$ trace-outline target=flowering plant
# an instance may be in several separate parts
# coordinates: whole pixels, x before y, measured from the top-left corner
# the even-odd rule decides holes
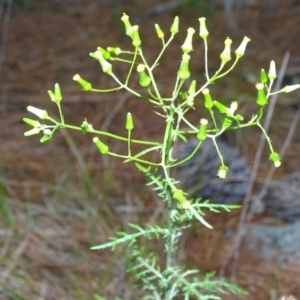
[[[185,191],[178,187],[178,181],[171,177],[171,170],[192,158],[206,139],[212,139],[220,160],[220,167],[216,175],[220,178],[225,178],[229,170],[218,147],[217,138],[227,131],[252,126],[258,126],[266,137],[270,150],[270,159],[276,167],[280,166],[280,157],[274,150],[269,137],[261,124],[261,120],[269,97],[275,93],[288,92],[300,87],[300,85],[288,86],[278,92],[271,92],[272,85],[276,77],[275,62],[271,62],[268,74],[262,69],[260,73],[260,83],[256,84],[258,111],[247,122],[238,111],[238,103],[233,101],[229,107],[221,102],[213,100],[208,87],[219,79],[229,74],[244,54],[250,38],[245,37],[238,48],[234,51],[235,57],[232,64],[227,66],[232,59],[232,40],[226,37],[224,49],[220,56],[220,67],[213,75],[208,72],[208,46],[207,41],[209,34],[204,17],[199,19],[199,37],[203,40],[206,82],[202,83],[199,88],[195,79],[191,79],[190,65],[192,60],[193,42],[195,29],[189,27],[186,38],[181,47],[182,57],[174,82],[173,91],[169,97],[163,97],[153,71],[159,64],[167,48],[179,30],[179,18],[176,16],[170,28],[170,36],[166,41],[165,34],[158,24],[154,24],[157,36],[161,41],[162,47],[154,62],[150,63],[145,58],[138,26],[132,26],[128,17],[125,13],[121,19],[125,27],[125,32],[132,42],[133,50],[129,51],[116,47],[98,48],[89,55],[99,62],[103,72],[117,83],[117,87],[109,90],[102,90],[94,88],[91,83],[77,74],[73,78],[85,92],[109,92],[124,90],[151,103],[158,115],[165,119],[162,141],[134,140],[134,116],[128,111],[125,126],[127,133],[126,137],[105,131],[97,130],[85,119],[80,126],[67,124],[62,113],[61,104],[63,98],[59,85],[55,84],[54,91],[48,91],[50,98],[58,107],[60,120],[50,117],[47,111],[30,106],[26,109],[43,122],[27,118],[23,120],[33,128],[25,132],[25,137],[42,133],[41,142],[50,141],[57,130],[63,128],[76,130],[93,135],[92,141],[102,155],[110,155],[119,157],[125,162],[134,162],[138,170],[143,173],[158,195],[166,203],[167,217],[167,224],[142,226],[130,223],[134,233],[120,232],[107,243],[91,248],[95,250],[107,248],[115,249],[119,244],[128,243],[131,248],[130,261],[127,271],[133,273],[145,291],[144,299],[172,299],[179,295],[187,299],[192,296],[198,299],[221,299],[220,294],[225,292],[247,293],[233,284],[228,283],[223,279],[213,279],[214,273],[210,273],[202,278],[198,276],[198,270],[189,270],[175,264],[177,244],[182,231],[190,226],[192,220],[196,219],[209,229],[213,227],[204,219],[204,210],[218,212],[222,209],[229,211],[240,206],[209,203],[208,199],[192,199]],[[138,244],[138,238],[143,236],[149,239],[155,237],[165,244],[165,259],[162,267],[157,262],[158,253],[148,253]],[[192,153],[180,161],[172,155],[172,149],[178,138],[185,143],[192,134],[198,138],[198,145]],[[186,117],[187,112],[193,109],[195,100],[203,102],[203,108],[208,110],[212,122],[203,118],[199,119],[199,124],[192,124]],[[111,151],[109,145],[100,140],[104,136],[126,144],[126,153],[116,153]],[[113,61],[118,61],[128,65],[128,72],[126,77],[122,79],[116,76],[113,69]],[[144,93],[140,93],[133,87],[132,80],[134,74],[138,74],[138,84],[144,89]],[[147,154],[154,151],[160,153],[160,160],[152,161],[144,158]],[[144,149],[136,154],[132,148],[134,144],[144,145]],[[214,116],[219,113],[220,121]],[[94,296],[100,300],[99,295]]]

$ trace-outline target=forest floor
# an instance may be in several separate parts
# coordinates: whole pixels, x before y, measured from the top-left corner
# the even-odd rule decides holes
[[[124,124],[127,112],[131,112],[135,120],[134,138],[161,140],[161,129],[165,121],[154,113],[150,105],[126,92],[96,94],[82,91],[72,78],[77,72],[98,88],[108,88],[113,86],[111,79],[102,73],[97,62],[87,55],[98,47],[117,46],[129,48],[131,43],[124,34],[120,17],[123,11],[130,15],[132,24],[139,24],[145,55],[151,60],[161,47],[154,30],[155,22],[167,33],[175,15],[179,15],[181,30],[159,67],[156,75],[160,82],[160,89],[166,95],[171,93],[176,71],[180,62],[180,48],[188,27],[194,27],[198,32],[198,18],[206,15],[209,32],[209,69],[213,72],[217,67],[226,36],[233,38],[233,49],[239,45],[244,35],[251,38],[246,54],[232,73],[210,88],[215,98],[226,103],[238,101],[240,110],[248,119],[257,111],[255,83],[259,80],[260,68],[268,70],[270,61],[275,60],[279,72],[284,57],[289,57],[283,82],[294,82],[300,74],[299,44],[300,40],[300,5],[295,1],[254,1],[229,15],[224,14],[224,8],[215,1],[199,1],[199,4],[185,5],[158,13],[154,11],[162,1],[108,1],[78,0],[74,1],[47,1],[16,9],[11,16],[7,36],[0,35],[3,47],[0,74],[0,158],[1,166],[0,187],[0,207],[2,214],[0,221],[0,299],[92,299],[93,293],[103,294],[109,299],[121,294],[124,299],[132,299],[131,291],[126,290],[124,267],[126,261],[121,254],[125,248],[114,251],[90,251],[90,247],[104,242],[118,230],[127,229],[129,223],[137,222],[154,224],[165,217],[164,205],[144,184],[144,180],[132,164],[124,164],[117,158],[98,155],[90,136],[68,131],[59,132],[50,143],[40,144],[37,135],[26,139],[23,134],[29,128],[21,120],[25,117],[31,118],[25,107],[32,105],[57,115],[56,108],[46,92],[59,82],[63,95],[63,113],[68,123],[80,125],[85,118],[96,128],[120,134],[125,132]],[[207,214],[215,230],[209,230],[196,224],[180,243],[181,259],[205,272],[214,270],[251,292],[251,296],[231,296],[227,299],[276,299],[285,294],[292,294],[300,299],[300,264],[292,259],[286,263],[279,263],[274,259],[248,250],[242,244],[238,250],[233,249],[235,234],[225,234],[230,230],[236,234],[241,215],[240,210],[230,213],[220,213],[217,218]],[[275,107],[269,132],[274,148],[279,152],[288,133],[300,99],[299,93],[280,95]],[[231,133],[230,137],[252,168],[261,133],[257,128],[249,128],[240,132]],[[297,133],[292,139],[282,161],[282,165],[273,175],[278,179],[300,169],[299,149],[300,137]],[[203,50],[200,39],[196,43],[192,68],[194,79],[204,80]],[[272,166],[268,159],[269,151],[265,145],[258,172],[257,182],[263,182]],[[262,224],[281,224],[278,220],[263,214],[251,220]],[[198,124],[201,114],[200,106],[188,116],[193,124]],[[108,141],[115,151],[122,151],[123,144]],[[120,65],[116,71],[123,77],[126,70]],[[298,123],[296,133],[300,130]]]

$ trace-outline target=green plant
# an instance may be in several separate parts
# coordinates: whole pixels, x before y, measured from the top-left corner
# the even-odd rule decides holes
[[[92,140],[101,154],[119,157],[125,162],[134,162],[138,170],[144,174],[149,183],[167,205],[167,224],[141,226],[137,224],[130,224],[133,233],[120,232],[107,243],[91,248],[95,250],[109,248],[113,250],[120,244],[127,243],[131,249],[127,271],[134,275],[141,290],[146,290],[143,299],[173,299],[180,296],[184,299],[221,299],[221,294],[230,292],[246,294],[245,291],[232,284],[228,283],[223,279],[214,278],[215,273],[209,273],[201,278],[198,270],[187,270],[175,263],[177,244],[182,231],[190,226],[192,220],[197,220],[209,229],[213,227],[204,219],[204,210],[218,212],[222,209],[228,211],[240,207],[235,205],[214,204],[200,198],[190,199],[188,194],[178,187],[178,181],[171,177],[171,170],[191,158],[201,146],[205,138],[212,138],[220,159],[219,177],[224,179],[229,171],[218,148],[217,138],[226,131],[252,126],[258,126],[266,137],[270,150],[270,159],[276,167],[280,166],[280,157],[274,150],[269,137],[261,124],[261,120],[270,95],[282,92],[289,92],[300,87],[300,85],[288,86],[278,92],[271,92],[272,85],[276,77],[275,62],[271,62],[268,74],[262,69],[260,73],[260,83],[256,84],[258,111],[249,121],[244,121],[244,117],[236,113],[238,106],[236,101],[228,107],[218,101],[212,99],[208,86],[229,73],[244,54],[249,38],[245,37],[235,52],[235,59],[231,66],[224,70],[231,58],[231,39],[226,38],[224,51],[220,54],[221,62],[219,69],[211,76],[208,71],[208,53],[207,38],[209,34],[203,17],[199,19],[200,27],[199,35],[203,39],[206,81],[200,88],[196,89],[196,80],[188,81],[191,76],[189,65],[191,57],[189,53],[193,50],[193,36],[196,30],[188,28],[187,36],[181,47],[183,53],[181,63],[178,69],[172,94],[168,98],[162,95],[153,72],[161,60],[165,51],[179,30],[179,18],[176,17],[170,29],[171,37],[165,42],[165,35],[159,25],[155,25],[156,33],[162,44],[162,49],[152,64],[145,57],[141,46],[142,42],[139,33],[138,26],[131,26],[128,15],[124,14],[122,18],[126,33],[132,41],[133,51],[122,50],[118,47],[99,48],[89,55],[99,62],[103,72],[112,77],[117,84],[116,88],[104,90],[94,89],[91,83],[77,75],[72,78],[78,82],[84,91],[95,92],[111,92],[123,89],[144,100],[152,103],[157,114],[165,119],[166,126],[163,131],[162,142],[133,139],[134,123],[132,113],[127,113],[126,123],[127,137],[96,129],[85,119],[79,127],[65,123],[61,108],[62,95],[59,85],[55,84],[54,91],[48,91],[51,100],[57,105],[60,117],[59,121],[49,116],[46,110],[30,106],[26,109],[44,122],[26,118],[22,120],[33,127],[24,134],[28,136],[42,133],[41,143],[51,140],[57,129],[66,128],[96,135]],[[172,148],[177,140],[187,141],[187,136],[196,135],[199,142],[194,152],[180,162],[172,155]],[[154,238],[164,241],[165,249],[164,263],[158,263],[158,255],[139,246],[139,237]],[[199,120],[201,125],[194,125],[186,117],[187,112],[194,108],[195,100],[203,102],[203,107],[207,109],[212,121],[210,125],[206,119]],[[126,153],[115,153],[97,136],[119,140],[126,145]],[[128,65],[129,69],[126,78],[120,80],[113,71],[113,66],[109,61],[117,61]],[[133,87],[136,83],[134,75],[137,70],[140,85],[146,91],[143,95]],[[151,161],[147,159],[147,155],[153,152],[159,153],[159,159]],[[136,153],[133,145],[142,145],[144,149]],[[95,294],[95,299],[103,299]],[[220,122],[215,114],[221,117]],[[189,126],[188,130],[181,129]]]

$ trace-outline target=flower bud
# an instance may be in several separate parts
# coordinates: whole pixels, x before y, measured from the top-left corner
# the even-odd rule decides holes
[[[196,91],[196,80],[193,80],[191,83],[188,91],[189,95],[194,95]]]
[[[199,17],[200,27],[199,34],[201,38],[203,38],[205,40],[209,34],[209,33],[207,29],[205,21],[206,21],[206,18],[202,17],[200,19]]]
[[[163,39],[164,38],[164,34],[159,25],[157,24],[155,24],[155,28],[157,35],[159,39]]]
[[[50,96],[51,100],[51,101],[55,102],[56,101],[55,94],[50,90],[48,90],[48,95]]]
[[[23,121],[29,125],[36,128],[40,127],[41,125],[38,121],[31,119],[27,118],[23,118]]]
[[[103,72],[108,74],[112,74],[112,65],[104,59],[103,55],[101,51],[98,50],[93,53],[90,53],[90,57],[91,56],[98,60],[102,68]]]
[[[107,154],[109,151],[109,147],[105,144],[97,137],[95,137],[94,139],[93,137],[93,142],[96,144],[97,148],[98,149],[100,153],[105,154]]]
[[[266,83],[268,80],[267,74],[266,73],[264,69],[261,69],[260,76],[260,80],[262,83]]]
[[[285,86],[281,91],[286,92],[284,93],[288,93],[290,92],[300,88],[300,84],[294,84],[296,85]]]
[[[122,53],[122,52],[121,48],[117,47],[107,47],[107,51],[114,54],[118,56],[118,55]]]
[[[97,50],[101,52],[103,56],[104,59],[108,60],[110,57],[110,52],[105,49],[101,47],[97,47]]]
[[[223,51],[220,56],[221,59],[223,63],[225,63],[231,60],[231,47],[232,41],[228,36],[224,43],[225,45],[225,47]]]
[[[132,26],[132,45],[137,48],[138,47],[141,45],[141,41],[138,30],[138,26],[136,25],[134,26]]]
[[[258,91],[256,103],[261,106],[263,107],[264,106],[268,103],[268,101],[264,91],[264,87],[263,83],[259,83],[255,85],[257,86],[256,87]]]
[[[230,106],[230,108],[227,108],[226,113],[228,115],[233,116],[238,107],[238,103],[235,101],[233,101]]]
[[[230,169],[226,166],[224,165],[219,168],[217,176],[221,179],[225,179],[229,170]]]
[[[270,69],[269,67],[268,78],[271,80],[269,81],[274,81],[272,80],[276,79],[277,75],[276,77],[276,69],[275,62],[273,59],[270,63]]]
[[[56,83],[55,86],[54,95],[55,93],[55,103],[57,103],[57,104],[61,102],[62,98],[62,96],[60,88],[58,83]]]
[[[151,77],[149,76],[143,71],[144,72],[140,72],[139,77],[139,84],[143,87],[148,87],[151,83]]]
[[[35,115],[41,119],[46,119],[48,118],[48,114],[46,110],[42,110],[34,107],[33,106],[29,106],[28,105],[27,110]]]
[[[212,108],[214,104],[212,99],[210,95],[209,88],[208,90],[207,88],[202,91],[202,92],[204,96],[204,101],[205,99],[204,104],[205,108],[210,109]]]
[[[79,74],[77,74],[73,76],[73,80],[78,82],[79,83],[83,90],[89,91],[93,88],[92,87],[91,83],[81,78]]]
[[[206,127],[208,123],[207,119],[201,119],[200,122],[200,126],[199,130],[197,134],[197,138],[201,141],[204,141],[206,138],[207,137],[206,132]]]
[[[126,123],[126,128],[129,132],[130,131],[134,128],[134,125],[132,115],[129,111],[127,114]]]
[[[130,36],[131,38],[132,36],[132,27],[129,21],[129,16],[124,13],[123,14],[122,18],[121,16],[121,21],[124,23],[126,35]]]
[[[41,129],[42,128],[38,128],[37,127],[33,128],[29,130],[24,133],[24,136],[31,136],[36,134],[40,134],[39,133]]]
[[[193,80],[190,85],[187,95],[186,99],[188,100],[187,103],[187,105],[192,106],[194,105],[194,97],[196,90],[196,80]]]
[[[227,107],[221,103],[217,101],[213,101],[214,106],[216,107],[221,114],[223,114],[227,113]]]
[[[182,62],[177,74],[178,74],[178,76],[181,80],[185,80],[189,78],[190,76],[189,65],[190,55],[186,54],[183,54],[182,58]]]
[[[177,15],[174,19],[174,20],[170,28],[170,31],[172,35],[174,35],[178,33],[179,29],[179,19]]]
[[[244,55],[247,44],[250,40],[249,38],[245,36],[246,37],[244,37],[242,42],[238,48],[235,52],[236,56],[239,58],[243,56]]]
[[[275,152],[274,152],[270,154],[269,160],[273,162],[275,167],[279,167],[281,165],[280,158],[279,154]]]
[[[187,31],[187,35],[186,39],[184,43],[181,47],[182,51],[186,54],[192,51],[193,51],[192,41],[193,37],[193,35],[195,32],[196,31],[192,28],[189,28]]]
[[[42,138],[40,140],[41,143],[44,143],[52,139],[52,134],[50,133],[51,134],[46,133],[48,134],[44,134]]]
[[[185,203],[183,202],[187,201],[185,196],[183,190],[179,189],[175,189],[174,191],[173,189],[173,198],[178,201],[182,203]]]

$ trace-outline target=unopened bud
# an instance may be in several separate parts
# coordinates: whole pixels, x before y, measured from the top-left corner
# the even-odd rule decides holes
[[[164,34],[162,30],[158,24],[155,24],[155,28],[158,38],[163,39],[164,38]]]
[[[242,42],[238,48],[235,52],[236,56],[239,58],[243,56],[245,52],[247,44],[250,40],[249,38],[245,36],[246,37],[244,37]]]
[[[223,51],[220,56],[221,59],[223,63],[225,63],[231,60],[231,47],[232,41],[231,39],[227,37],[227,38],[224,43],[225,45],[225,47]]]
[[[132,26],[132,45],[137,48],[138,47],[141,45],[141,41],[138,30],[139,27],[136,25],[134,26]]]
[[[260,76],[260,80],[262,83],[266,83],[268,81],[268,77],[264,69],[261,69]]]
[[[192,41],[194,33],[195,33],[195,30],[193,28],[189,28],[187,31],[187,35],[186,39],[184,43],[181,47],[182,51],[186,54],[192,51],[193,51]]]
[[[177,74],[178,74],[178,76],[181,80],[185,80],[189,78],[190,76],[189,65],[190,55],[186,54],[183,54],[182,58],[182,62]]]
[[[205,99],[204,104],[205,108],[210,109],[212,108],[214,104],[210,94],[209,89],[208,90],[207,88],[202,91],[202,92],[204,96],[204,101]]]
[[[123,12],[123,16],[121,18],[122,22],[124,23],[126,35],[130,36],[131,38],[132,36],[132,27],[129,21],[129,16],[124,13]]]
[[[83,90],[89,91],[93,88],[92,87],[91,83],[81,78],[79,74],[77,74],[73,76],[73,80],[78,82],[79,83]]]
[[[174,35],[178,33],[179,29],[179,19],[177,15],[174,19],[174,20],[170,28],[171,35],[172,34]]]
[[[41,119],[46,119],[48,118],[48,114],[46,110],[42,110],[38,108],[36,108],[32,106],[28,106],[27,109],[27,110],[35,115]]]
[[[127,114],[126,123],[126,128],[129,132],[130,131],[134,128],[134,125],[132,115],[129,111]]]
[[[207,137],[206,132],[206,127],[208,123],[207,119],[201,119],[200,122],[200,126],[199,130],[197,134],[197,138],[201,141],[204,141],[206,138]]]
[[[205,21],[206,21],[206,18],[202,17],[200,19],[199,17],[200,27],[199,34],[201,38],[206,39],[209,34],[208,30],[207,29]]]
[[[270,63],[270,69],[269,67],[268,78],[271,80],[269,81],[274,81],[272,80],[276,79],[277,75],[276,77],[276,69],[275,62],[273,59]]]
[[[109,151],[109,147],[105,144],[97,137],[95,137],[94,139],[93,137],[93,141],[95,144],[100,153],[105,154],[107,154]]]
[[[264,87],[263,83],[260,83],[256,84],[257,91],[258,90],[256,103],[261,106],[265,106],[268,102],[267,98],[264,91]]]

